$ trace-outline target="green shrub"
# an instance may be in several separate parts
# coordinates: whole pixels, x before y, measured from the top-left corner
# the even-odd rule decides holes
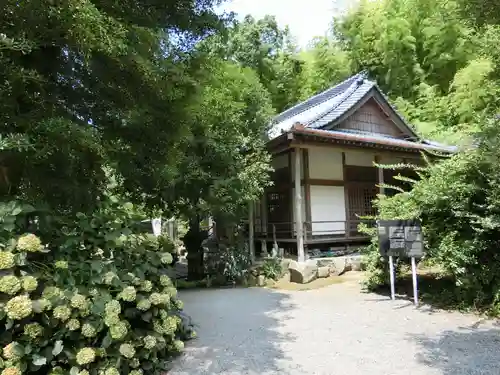
[[[182,303],[172,282],[164,271],[173,258],[169,252],[173,247],[169,240],[148,235],[133,234],[129,228],[140,211],[129,204],[106,202],[92,215],[77,214],[77,219],[57,229],[59,236],[53,235],[54,243],[44,244],[39,237],[31,233],[16,236],[17,222],[21,222],[22,209],[8,210],[4,204],[0,209],[1,216],[0,237],[1,248],[0,257],[0,324],[5,326],[5,331],[0,336],[2,375],[29,373],[87,375],[128,373],[138,375],[143,373],[158,374],[163,371],[169,358],[183,349],[183,341],[195,334],[183,324]]]
[[[360,232],[366,234],[372,238],[370,244],[363,249],[363,265],[366,271],[365,276],[364,285],[368,290],[372,290],[376,289],[382,285],[388,285],[390,280],[389,267],[389,263],[387,259],[380,256],[377,227],[373,226],[369,226],[363,223],[359,227]],[[415,218],[418,211],[409,197],[409,193],[400,193],[390,197],[380,196],[374,203],[378,210],[377,217],[371,219],[410,219]],[[394,258],[394,265],[396,277],[401,274],[402,270],[408,263],[407,259]]]
[[[248,245],[239,237],[235,242],[230,244],[216,241],[207,241],[205,245],[205,257],[204,261],[205,267],[205,274],[216,284],[237,283],[242,282],[244,278],[248,275],[251,264],[251,259]]]
[[[270,259],[265,259],[263,263],[258,270],[259,274],[264,276],[267,279],[277,280],[283,276],[283,271],[282,263],[281,259],[277,258],[272,258]]]
[[[433,163],[419,171],[421,179],[413,183],[411,191],[399,193],[392,197],[380,199],[377,203],[380,218],[419,218],[423,225],[427,261],[436,266],[455,284],[455,289],[446,291],[447,298],[455,300],[456,305],[488,308],[499,312],[500,300],[500,255],[498,248],[500,241],[500,172],[500,135],[498,131],[498,122],[483,126],[483,134],[477,135],[477,147],[460,152],[437,163]],[[368,251],[367,261],[369,285],[374,286],[385,281],[386,264],[375,256],[375,241]],[[439,297],[440,291],[436,289],[435,294]]]

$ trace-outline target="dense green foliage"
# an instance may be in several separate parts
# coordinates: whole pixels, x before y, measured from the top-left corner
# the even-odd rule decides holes
[[[74,219],[51,224],[52,231],[65,233],[54,237],[54,242],[47,243],[27,230],[44,232],[38,223],[32,222],[34,207],[12,202],[0,204],[0,319],[5,329],[0,336],[0,345],[3,349],[0,361],[3,375],[14,375],[23,373],[80,374],[114,374],[129,373],[139,375],[143,373],[159,374],[166,368],[168,358],[183,349],[183,341],[195,334],[183,322],[180,312],[183,303],[176,299],[176,288],[164,271],[172,261],[173,244],[166,238],[134,232],[134,225],[144,216],[130,203],[112,202],[101,204],[90,216],[79,212]]]
[[[476,148],[463,151],[438,163],[433,163],[418,171],[421,179],[413,183],[410,190],[406,192],[400,192],[391,198],[381,197],[377,203],[380,218],[419,218],[423,224],[427,250],[426,257],[428,263],[438,267],[446,277],[451,277],[455,284],[455,288],[450,294],[441,296],[463,306],[489,307],[498,313],[499,309],[500,273],[500,259],[498,255],[499,227],[499,213],[498,170],[500,138],[497,121],[491,121],[481,126],[480,133],[476,135],[477,141]],[[378,246],[375,233],[368,231],[373,237],[373,244],[367,249],[368,287],[374,288],[387,282],[387,263],[378,256]]]
[[[287,29],[280,27],[272,16],[259,20],[250,17],[228,24],[213,12],[216,0],[185,0],[117,2],[108,0],[34,1],[7,1],[0,11],[0,235],[0,318],[6,325],[6,333],[1,335],[3,375],[17,375],[21,372],[86,374],[157,373],[190,334],[182,324],[175,289],[164,274],[170,260],[171,242],[134,233],[133,222],[163,215],[177,215],[190,224],[185,237],[192,279],[218,273],[227,281],[236,281],[248,274],[248,249],[237,241],[218,246],[205,265],[202,244],[207,234],[199,225],[209,215],[216,218],[218,229],[239,228],[249,203],[259,198],[268,183],[269,157],[265,150],[266,133],[271,116],[359,71],[365,69],[397,105],[420,135],[464,146],[458,154],[418,171],[421,178],[409,191],[378,199],[379,217],[419,217],[425,225],[429,259],[443,269],[456,282],[456,298],[467,303],[499,306],[500,260],[497,255],[499,224],[498,190],[499,130],[492,118],[499,111],[500,63],[500,10],[495,2],[452,0],[391,0],[365,1],[334,23],[331,35],[317,39],[300,52]],[[366,259],[372,287],[385,281],[385,263],[378,257],[374,241]],[[270,261],[263,268],[268,277],[276,277],[282,270]],[[57,286],[45,310],[39,304]]]
[[[244,67],[252,69],[268,92],[274,109],[278,113],[298,102],[300,98],[302,84],[300,79],[303,69],[303,61],[297,54],[297,48],[287,28],[280,28],[273,16],[267,16],[259,21],[250,16],[246,16],[243,21],[233,23],[225,34],[220,34],[208,39],[202,48],[209,52],[212,57],[219,56],[226,60],[233,61]]]
[[[264,151],[266,128],[273,112],[267,93],[252,70],[216,60],[211,63],[210,79],[204,87],[200,98],[192,107],[193,122],[185,136],[177,146],[182,153],[179,159],[179,175],[171,184],[176,201],[175,205],[181,213],[193,215],[220,214],[218,213],[234,214],[246,207],[247,202],[258,198],[263,192],[263,188],[268,181],[269,157]]]
[[[61,4],[49,1],[17,3],[9,1],[0,13],[0,23],[3,27],[0,37],[0,72],[5,82],[0,88],[2,128],[0,134],[5,142],[0,155],[0,190],[8,198],[20,199],[59,215],[72,215],[76,212],[92,213],[106,197],[111,185],[114,193],[147,208],[148,215],[161,213],[183,215],[197,225],[204,216],[221,212],[237,222],[248,202],[260,194],[268,179],[268,157],[264,149],[264,134],[272,112],[269,95],[252,69],[221,61],[220,56],[208,56],[198,46],[200,41],[223,28],[223,20],[213,12],[217,1],[196,0],[137,2],[127,8],[108,1],[87,0]]]
[[[265,134],[272,112],[269,96],[252,69],[221,61],[214,57],[209,68],[211,73],[201,93],[201,98],[191,106],[193,121],[186,134],[177,147],[181,153],[178,159],[178,176],[170,182],[173,199],[171,204],[179,214],[189,218],[189,232],[185,242],[190,262],[189,272],[192,279],[203,278],[202,242],[208,233],[200,230],[200,220],[209,215],[216,216],[219,227],[223,229],[224,222],[230,225],[236,225],[241,217],[245,216],[249,201],[258,200],[269,180],[269,156],[265,150]]]
[[[111,164],[122,181],[121,187],[137,199],[149,198],[155,203],[161,202],[160,187],[170,180],[175,155],[173,151],[183,129],[189,122],[189,99],[196,91],[197,63],[182,51],[220,24],[213,12],[211,1],[138,1],[129,6],[106,0],[62,2],[45,1],[27,2],[6,1],[0,12],[0,74],[2,78],[0,89],[0,109],[1,135],[20,135],[30,146],[21,152],[3,153],[0,161],[6,186],[1,186],[11,194],[33,201],[43,201],[55,209],[89,211],[100,196],[106,178],[102,166]]]
[[[302,88],[304,96],[326,88],[352,73],[365,69],[396,104],[421,136],[461,146],[457,154],[417,170],[421,179],[391,197],[380,196],[377,202],[379,218],[420,218],[424,224],[428,250],[427,260],[455,282],[452,298],[464,305],[489,306],[498,309],[500,264],[497,254],[498,243],[498,175],[497,171],[499,138],[498,122],[494,121],[500,108],[499,96],[500,78],[498,44],[500,33],[497,4],[481,1],[380,0],[376,1],[363,1],[345,16],[335,20],[332,36],[318,40],[301,54],[305,63]],[[387,282],[387,263],[378,256],[378,245],[374,230],[363,228],[374,237],[367,253],[368,287],[374,287]],[[398,271],[407,262],[398,259]]]
[[[257,271],[259,275],[263,275],[267,279],[276,281],[282,277],[285,271],[283,267],[282,260],[281,258],[271,258],[269,259],[265,259],[256,271]]]
[[[264,150],[265,130],[273,111],[268,94],[254,70],[208,57],[198,46],[199,42],[223,27],[223,20],[212,10],[218,1],[178,0],[119,3],[105,0],[78,1],[6,2],[0,11],[0,123],[0,320],[5,329],[0,336],[2,374],[38,373],[94,375],[157,373],[164,371],[170,357],[182,349],[184,341],[192,336],[176,296],[176,289],[166,274],[174,249],[169,239],[137,233],[137,223],[158,216],[183,215],[195,229],[206,214],[222,214],[237,222],[249,201],[259,196],[268,179],[268,156]]]
[[[332,86],[332,84],[339,82],[347,78],[351,75],[351,70],[350,61],[346,52],[340,48],[339,44],[330,38],[322,37],[312,41],[310,48],[301,52],[301,58],[305,61],[301,87],[301,97],[305,99],[310,96],[322,91]]]

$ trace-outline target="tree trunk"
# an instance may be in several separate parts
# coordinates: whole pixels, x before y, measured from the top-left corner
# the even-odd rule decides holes
[[[199,216],[197,215],[189,221],[189,227],[188,231],[184,237],[183,240],[185,247],[188,253],[187,257],[188,265],[188,280],[199,280],[203,279],[204,275],[203,251],[202,244],[207,237],[207,232],[200,229],[200,223]]]

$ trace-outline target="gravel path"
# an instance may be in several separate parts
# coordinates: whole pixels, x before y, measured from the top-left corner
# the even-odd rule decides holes
[[[437,311],[424,306],[417,310],[406,300],[391,302],[384,296],[360,293],[358,285],[350,282],[310,291],[292,292],[275,291],[259,288],[192,291],[181,293],[187,311],[198,326],[199,338],[188,345],[185,354],[177,360],[169,375],[238,375],[242,374],[263,375],[279,374],[304,375],[369,375],[458,375],[473,374],[500,375],[500,328],[490,321],[482,321],[476,316]]]

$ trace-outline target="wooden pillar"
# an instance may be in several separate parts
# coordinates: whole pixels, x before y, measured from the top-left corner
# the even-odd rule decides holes
[[[288,186],[287,186],[290,205],[292,209],[288,211],[290,227],[289,225],[290,235],[290,237],[293,238],[294,232],[293,228],[294,224],[294,204],[295,198],[293,194],[294,180],[294,176],[293,171],[292,164],[295,160],[291,157],[293,156],[294,149],[289,149],[288,153],[289,181]]]
[[[385,194],[385,188],[383,187],[384,181],[384,172],[383,168],[378,167],[378,175],[379,193],[381,195]],[[380,157],[376,156],[375,157],[375,163],[380,164]]]
[[[266,189],[261,200],[261,206],[262,204],[261,213],[261,222],[262,232],[265,238],[266,236],[267,238],[268,230],[267,215],[268,211],[267,200],[267,189]]]
[[[346,220],[345,225],[345,234],[346,238],[350,237],[351,228],[350,219],[350,213],[349,190],[349,181],[347,181],[347,175],[345,165],[346,167],[346,153],[342,151],[342,168],[343,172],[344,192],[344,200]]]
[[[248,219],[249,225],[249,247],[251,262],[254,263],[255,261],[255,251],[254,230],[254,202],[252,201],[250,202],[249,203],[249,221]]]
[[[300,149],[296,148],[295,151],[295,174],[294,179],[295,195],[294,200],[295,220],[296,232],[297,248],[298,262],[305,262],[304,244],[303,231],[302,208],[301,210],[302,203],[301,190],[301,154]]]
[[[307,232],[305,234],[306,244],[307,242],[307,237],[309,234],[312,238],[312,223],[311,200],[311,195],[310,190],[311,184],[310,184],[309,161],[309,154],[308,149],[303,149],[303,155],[304,185],[305,213],[306,217],[305,220],[307,223],[305,227]]]
[[[208,232],[209,236],[211,236],[215,234],[214,227],[214,221],[212,216],[210,215],[207,220],[208,220]]]

